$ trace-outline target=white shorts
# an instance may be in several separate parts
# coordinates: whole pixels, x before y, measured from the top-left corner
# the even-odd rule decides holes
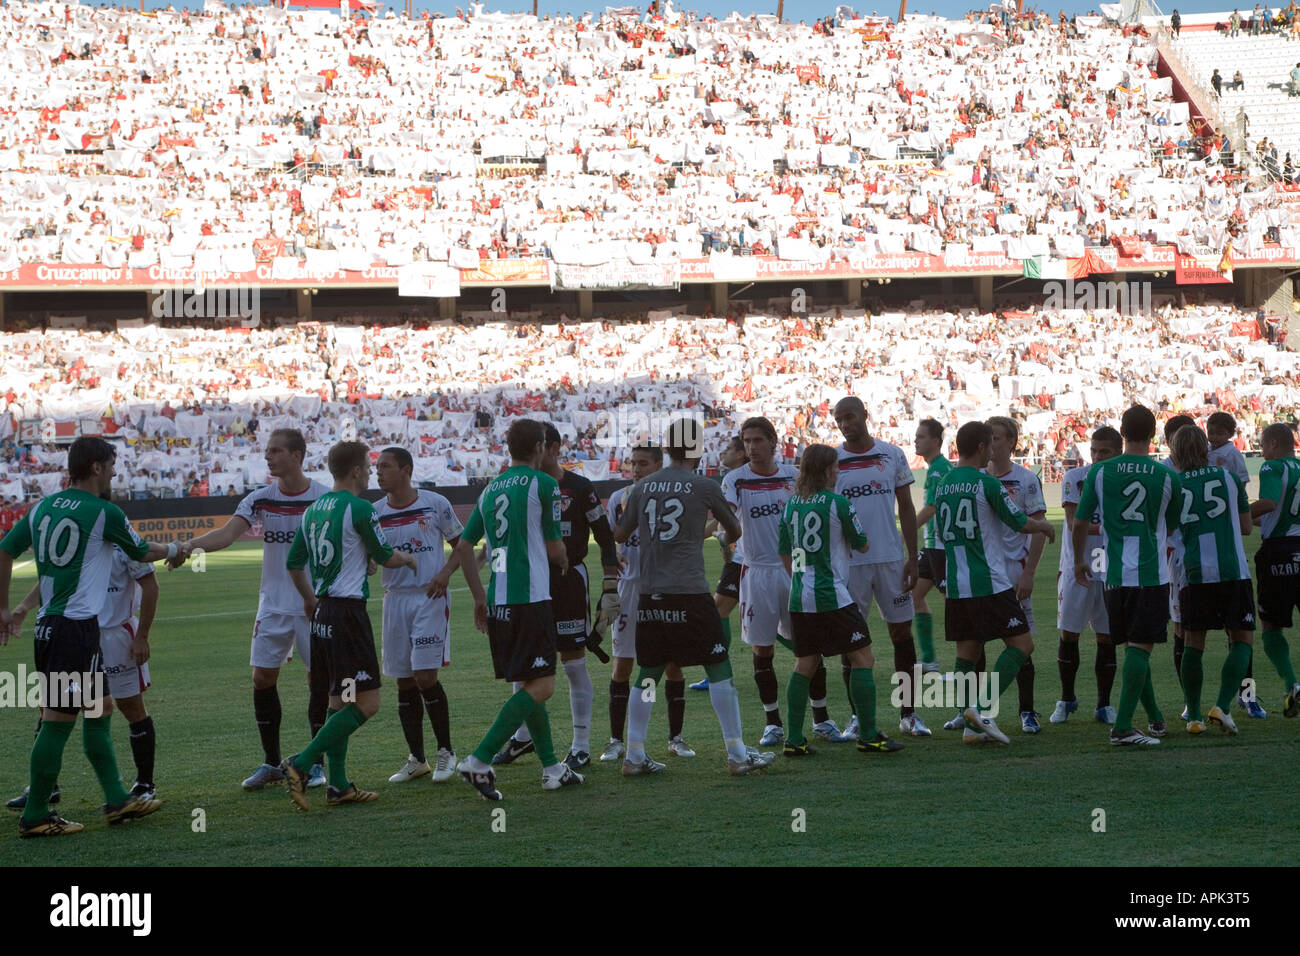
[[[1179,599],[1181,589],[1187,586],[1186,581],[1186,573],[1180,550],[1172,550],[1168,556],[1169,578],[1169,598],[1170,620],[1177,625],[1181,625],[1181,616]]]
[[[310,632],[310,621],[305,615],[288,615],[270,612],[256,618],[250,656],[250,665],[254,667],[277,669],[282,667],[292,656],[295,650],[306,668],[310,671],[311,661]]]
[[[115,699],[126,699],[141,694],[150,684],[148,664],[138,665],[131,658],[131,645],[134,639],[136,620],[119,627],[101,629],[100,636],[101,655],[109,693]]]
[[[888,623],[899,623],[913,620],[914,614],[912,593],[902,591],[905,561],[853,565],[849,566],[848,585],[850,594],[858,607],[865,621],[870,617],[873,595],[883,620]]]
[[[417,670],[436,670],[450,662],[449,639],[449,603],[446,596],[430,600],[423,588],[405,588],[385,591],[382,607],[382,675],[397,678],[409,678]]]
[[[782,567],[752,566],[742,566],[739,590],[743,642],[756,647],[771,647],[775,645],[777,634],[790,640],[793,635],[789,607],[791,591],[791,578]]]
[[[1058,630],[1079,634],[1090,628],[1097,634],[1109,634],[1109,621],[1105,605],[1103,583],[1096,579],[1086,588],[1079,585],[1071,572],[1057,572]]]
[[[618,593],[621,609],[619,617],[614,623],[612,630],[612,657],[636,659],[636,624],[639,601],[639,579],[624,580],[620,579],[618,586]]]

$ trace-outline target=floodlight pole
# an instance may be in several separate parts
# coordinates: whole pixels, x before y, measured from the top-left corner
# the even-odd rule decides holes
[[[783,16],[784,0],[778,0],[777,9],[778,23],[784,23]]]
[[[907,0],[900,0],[900,6],[897,18],[897,23],[901,24],[905,18],[907,6]]]

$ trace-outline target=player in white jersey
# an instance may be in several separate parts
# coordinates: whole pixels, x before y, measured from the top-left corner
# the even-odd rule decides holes
[[[1104,579],[1093,569],[1087,588],[1075,581],[1072,548],[1062,545],[1057,580],[1059,646],[1057,663],[1063,690],[1049,721],[1062,724],[1079,707],[1075,691],[1075,680],[1080,662],[1079,639],[1082,632],[1091,626],[1097,638],[1097,650],[1094,669],[1098,687],[1095,720],[1113,725],[1116,709],[1109,703],[1116,671],[1115,648],[1109,633],[1109,621],[1104,602]],[[1063,542],[1070,542],[1072,534],[1074,515],[1085,478],[1091,466],[1081,465],[1066,472],[1062,481],[1061,500],[1065,515]],[[1117,456],[1122,452],[1123,442],[1118,431],[1110,427],[1101,427],[1092,434],[1090,451],[1092,462],[1096,463]],[[1087,541],[1090,569],[1097,567],[1104,552],[1099,521],[1093,520]]]
[[[1223,467],[1236,477],[1244,489],[1249,485],[1249,474],[1243,454],[1232,443],[1237,430],[1236,419],[1228,412],[1216,412],[1208,416],[1205,430],[1210,444],[1209,464]],[[1267,717],[1267,712],[1259,702],[1254,691],[1253,660],[1252,656],[1238,695],[1238,703],[1251,717],[1262,718]]]
[[[766,417],[752,417],[743,422],[740,433],[749,462],[727,473],[722,480],[723,495],[739,518],[743,529],[744,551],[739,588],[742,640],[753,648],[754,677],[765,714],[765,727],[759,746],[777,746],[784,740],[774,661],[774,648],[778,638],[791,639],[792,633],[789,614],[790,576],[783,568],[777,546],[781,518],[797,477],[796,468],[775,462],[777,438],[774,426]]]
[[[300,431],[293,429],[277,429],[269,435],[264,457],[274,482],[245,495],[231,518],[222,527],[181,545],[180,561],[192,553],[210,553],[230,547],[248,530],[260,531],[263,542],[261,585],[250,655],[252,669],[254,712],[264,752],[264,762],[242,785],[245,790],[256,790],[285,779],[281,768],[280,738],[281,706],[277,687],[279,671],[296,649],[306,669],[309,686],[308,720],[313,738],[327,720],[328,688],[321,680],[312,680],[310,626],[302,601],[285,567],[288,553],[307,507],[330,488],[306,477],[302,468],[307,446]],[[319,765],[312,767],[310,787],[325,786],[325,770]]]
[[[1170,528],[1167,538],[1166,557],[1169,580],[1169,614],[1173,627],[1174,638],[1173,647],[1173,663],[1181,684],[1181,666],[1184,650],[1179,599],[1182,589],[1186,586],[1181,559],[1182,552],[1179,528]],[[1163,431],[1166,446],[1171,446],[1173,436],[1182,426],[1195,424],[1194,419],[1184,413],[1172,417],[1166,422]],[[1159,462],[1170,469],[1176,471],[1170,456],[1166,456]]]
[[[996,416],[987,420],[992,432],[989,463],[985,471],[999,480],[1016,506],[1033,520],[1043,520],[1046,510],[1040,482],[1037,476],[1026,468],[1010,461],[1018,443],[1019,426],[1012,418]],[[1032,604],[1034,579],[1046,540],[1042,535],[1027,536],[1013,531],[1005,525],[998,525],[1003,541],[1007,576],[1012,582],[1028,623],[1030,636],[1037,635]],[[1041,729],[1033,702],[1035,670],[1031,656],[1017,673],[1021,727],[1024,733],[1038,733]]]
[[[620,570],[618,585],[619,612],[613,622],[612,650],[614,659],[610,687],[610,741],[600,756],[601,762],[613,762],[623,757],[626,751],[624,739],[632,669],[636,656],[636,628],[640,594],[640,550],[639,531],[634,531],[619,548]],[[694,757],[695,753],[681,736],[684,713],[684,694],[679,690],[669,690],[669,752],[680,757]],[[662,469],[662,448],[646,444],[633,448],[632,465],[634,482]],[[629,485],[615,490],[608,500],[608,511],[616,526],[622,514]],[[668,663],[665,668],[664,688],[684,688],[684,674],[676,663]]]
[[[456,755],[451,742],[447,696],[438,672],[450,660],[449,635],[450,602],[447,587],[451,574],[441,574],[446,564],[444,544],[461,553],[461,566],[475,600],[486,600],[469,545],[460,539],[463,528],[446,497],[431,491],[417,489],[412,485],[413,461],[406,449],[390,446],[380,454],[376,467],[379,488],[387,495],[374,504],[381,528],[394,549],[414,556],[418,569],[384,568],[381,579],[384,589],[381,636],[383,675],[396,678],[399,720],[410,752],[406,764],[388,780],[391,784],[409,781],[431,773],[424,749],[423,721],[426,710],[438,743],[433,782],[442,782],[455,776]]]
[[[731,633],[730,616],[739,602],[740,575],[743,562],[743,542],[728,543],[716,520],[710,520],[706,527],[706,533],[718,540],[722,553],[724,564],[715,592],[714,600],[723,624],[724,642],[729,650],[731,643]],[[748,460],[744,444],[739,436],[734,436],[720,455],[720,463],[724,469],[723,474],[747,464]],[[690,685],[690,690],[707,691],[709,686],[707,676],[699,681]]]
[[[910,688],[917,657],[912,631],[913,602],[911,593],[918,578],[917,521],[910,486],[914,480],[906,454],[896,446],[873,438],[868,432],[865,406],[857,397],[845,397],[835,405],[834,416],[845,442],[838,447],[839,473],[835,491],[851,501],[870,542],[869,552],[850,554],[849,589],[865,620],[869,619],[873,596],[887,625],[894,652],[895,674],[907,675],[903,686]],[[905,693],[900,713],[900,731],[914,737],[932,736]],[[858,723],[856,715],[843,735],[847,739],[857,739]],[[842,666],[846,689],[850,679],[850,667]]]

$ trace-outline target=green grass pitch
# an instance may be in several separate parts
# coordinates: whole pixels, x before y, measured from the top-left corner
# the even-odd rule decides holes
[[[1046,722],[1060,689],[1056,666],[1055,590],[1058,544],[1048,546],[1037,575],[1036,701],[1045,730],[1035,738],[1019,733],[1014,688],[1003,694],[1000,726],[1012,736],[1011,747],[963,747],[958,733],[942,731],[945,709],[922,710],[935,738],[912,740],[895,756],[861,755],[849,744],[820,744],[810,760],[784,760],[755,777],[731,778],[708,694],[688,692],[685,737],[700,754],[692,761],[666,756],[666,705],[657,702],[647,751],[670,765],[657,779],[623,779],[618,764],[592,764],[583,787],[543,793],[535,756],[499,773],[504,803],[487,804],[460,780],[389,785],[408,753],[396,717],[394,682],[385,681],[381,713],[351,738],[348,769],[355,780],[381,794],[377,803],[326,810],[322,791],[311,791],[312,813],[296,812],[282,788],[246,795],[238,785],[261,761],[247,662],[260,573],[260,546],[246,544],[208,557],[204,573],[160,571],[162,597],[152,634],[154,687],[145,695],[158,732],[157,783],[165,806],[150,819],[107,830],[98,809],[103,798],[74,734],[64,758],[62,814],[89,825],[86,832],[66,840],[18,841],[16,813],[0,843],[9,865],[169,866],[554,864],[651,865],[1280,865],[1293,859],[1294,769],[1300,756],[1300,722],[1281,718],[1281,682],[1261,652],[1254,666],[1268,720],[1237,718],[1242,735],[1229,739],[1214,728],[1198,739],[1184,734],[1170,644],[1153,653],[1157,697],[1171,728],[1161,747],[1136,751],[1111,748],[1104,727],[1092,721],[1094,640],[1084,635],[1077,688],[1082,710],[1063,726]],[[455,748],[462,756],[477,744],[509,690],[493,677],[485,638],[472,628],[470,600],[460,579],[452,611],[452,666],[445,671]],[[7,798],[25,785],[35,711],[0,708],[0,789]],[[299,661],[282,671],[283,747],[288,754],[307,742],[306,687]],[[734,615],[734,665],[748,740],[755,743],[762,724],[749,659]],[[880,727],[897,737],[897,721],[888,705],[892,659],[884,625],[873,615]],[[593,752],[606,740],[609,667],[588,656],[595,692]],[[567,681],[557,674],[557,691],[549,706],[557,749],[568,746],[570,730]],[[0,650],[0,672],[31,666],[31,622],[21,639]],[[1205,698],[1213,700],[1227,640],[1219,633],[1207,641]],[[843,725],[850,714],[838,668],[831,667],[831,715]],[[119,765],[128,785],[133,769],[121,715],[113,719]],[[779,649],[776,660],[783,704],[793,657]],[[14,603],[33,582],[29,563],[15,573]],[[720,572],[720,551],[710,543],[706,551],[711,584]],[[942,635],[942,599],[931,593],[937,633]],[[940,663],[950,669],[954,650],[938,640]],[[596,591],[600,578],[595,548],[587,561]],[[378,596],[369,607],[379,635]]]

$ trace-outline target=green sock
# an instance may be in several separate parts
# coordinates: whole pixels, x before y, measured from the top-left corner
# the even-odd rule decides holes
[[[931,663],[936,662],[936,658],[933,637],[933,615],[929,612],[917,612],[914,617],[915,630],[923,663]]]
[[[722,617],[722,626],[724,638],[723,643],[728,652],[731,644],[732,637],[730,621],[729,617]]]
[[[716,682],[720,682],[733,678],[733,671],[729,659],[725,659],[717,664],[704,665],[706,676],[711,683]]]
[[[531,713],[526,717],[525,721],[534,743],[535,749],[543,767],[550,767],[557,763],[548,713],[544,703],[536,703]]]
[[[1285,692],[1289,693],[1297,682],[1296,675],[1289,652],[1289,645],[1281,630],[1265,630],[1262,635],[1264,652],[1285,683]]]
[[[332,752],[342,743],[346,754],[346,741],[367,719],[358,706],[354,703],[350,703],[330,717],[312,740],[294,759],[294,764],[300,771],[308,772],[313,765],[320,762],[323,756]],[[335,769],[331,763],[330,770],[332,779]]]
[[[31,753],[28,799],[21,818],[24,823],[35,824],[44,819],[50,812],[48,800],[58,779],[65,747],[75,725],[75,721],[60,722],[47,720],[42,722]]]
[[[1121,733],[1133,730],[1132,720],[1146,687],[1149,676],[1149,653],[1129,645],[1125,653],[1120,701],[1114,726],[1114,731]]]
[[[1229,713],[1232,701],[1237,695],[1252,658],[1253,645],[1242,642],[1232,642],[1221,670],[1221,684],[1216,704],[1225,713]]]
[[[114,749],[110,733],[111,714],[98,718],[91,718],[87,715],[83,720],[83,747],[104,793],[107,804],[114,805],[126,802],[128,794],[122,783],[116,762]]]
[[[778,634],[775,638],[780,645],[793,653],[793,646],[792,641]]]
[[[809,701],[810,679],[794,670],[790,676],[787,688],[787,740],[794,744],[805,744],[806,738],[803,728],[806,709]]]
[[[496,720],[473,753],[476,758],[484,763],[490,764],[493,757],[500,749],[519,726],[524,723],[536,704],[533,698],[524,690],[520,689],[508,700],[499,713]]]
[[[1013,647],[1007,646],[996,661],[994,671],[998,679],[996,690],[997,697],[1014,685],[1016,681],[1016,676],[1028,658],[1024,653]]]
[[[1201,697],[1203,682],[1203,649],[1188,646],[1184,649],[1181,667],[1184,696],[1188,709],[1188,721],[1202,721],[1201,704]]]
[[[347,778],[345,767],[348,744],[348,737],[343,737],[341,741],[335,746],[326,751],[325,755],[328,769],[328,785],[341,791],[346,789],[350,782]],[[342,711],[329,708],[327,719]]]
[[[1149,721],[1153,723],[1164,722],[1164,718],[1156,702],[1150,669],[1148,665],[1147,675],[1141,698],[1141,703],[1148,716]]]
[[[879,732],[876,723],[876,693],[872,668],[852,668],[850,672],[850,687],[859,720],[859,740],[871,741]]]

